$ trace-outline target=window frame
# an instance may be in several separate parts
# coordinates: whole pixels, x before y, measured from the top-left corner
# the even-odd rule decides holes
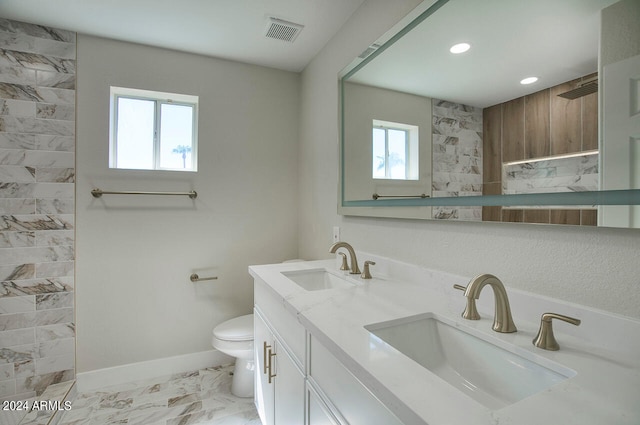
[[[372,122],[372,150],[373,148],[373,133],[375,129],[381,129],[385,131],[385,177],[374,177],[375,171],[372,168],[372,179],[377,180],[410,181],[414,181],[419,180],[419,139],[418,126],[374,119]],[[390,175],[389,158],[389,130],[402,131],[405,135],[405,178],[392,178]]]
[[[168,171],[197,172],[198,158],[198,124],[199,96],[136,89],[110,86],[110,126],[109,149],[109,169],[156,171]],[[154,102],[153,149],[153,168],[140,168],[118,167],[117,160],[118,147],[117,128],[119,115],[118,102],[120,98],[149,101]],[[162,136],[161,132],[162,120],[161,105],[174,105],[189,106],[193,108],[191,128],[191,168],[173,168],[161,167],[160,163],[161,157],[160,153]]]

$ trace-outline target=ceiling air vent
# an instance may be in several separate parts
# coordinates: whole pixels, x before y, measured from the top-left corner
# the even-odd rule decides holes
[[[380,46],[381,45],[377,44],[374,43],[361,53],[358,57],[358,58],[363,59],[367,58],[370,55],[377,50]]]
[[[301,31],[305,26],[298,24],[279,19],[278,18],[270,17],[267,26],[265,35],[267,38],[271,38],[289,42],[293,42],[297,37]]]

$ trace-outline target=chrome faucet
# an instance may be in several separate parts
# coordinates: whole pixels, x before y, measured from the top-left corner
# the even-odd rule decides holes
[[[457,289],[461,289],[465,291],[464,295],[467,299],[466,307],[462,315],[463,318],[471,320],[479,320],[480,316],[477,310],[475,300],[479,298],[480,293],[486,285],[490,285],[493,289],[495,300],[495,315],[492,329],[497,332],[506,333],[516,332],[517,330],[512,318],[510,307],[506,291],[503,284],[496,276],[489,274],[483,274],[473,278],[466,288],[459,285],[453,285]]]
[[[344,248],[348,251],[350,258],[350,274],[359,274],[361,273],[358,265],[355,252],[351,245],[346,242],[335,242],[330,248],[329,252],[334,253],[340,248]]]

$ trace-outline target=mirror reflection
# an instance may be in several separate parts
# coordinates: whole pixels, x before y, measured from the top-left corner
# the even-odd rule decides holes
[[[436,11],[419,23],[413,22],[406,33],[391,43],[371,46],[362,56],[363,61],[342,80],[342,179],[342,201],[454,197],[551,193],[591,192],[601,189],[638,189],[629,178],[615,178],[609,170],[633,166],[627,155],[623,162],[603,165],[603,149],[599,145],[599,86],[602,82],[598,59],[602,21],[603,40],[610,38],[601,10],[613,5],[618,0],[541,0],[535,2],[451,0],[425,3]],[[392,213],[393,207],[380,208],[386,212],[375,214],[372,206],[363,210],[364,215],[403,216],[423,218],[595,225],[629,226],[631,219],[606,221],[606,217],[638,215],[637,207],[581,205],[542,207],[525,202],[521,205],[467,206],[440,206],[413,208],[413,212]]]

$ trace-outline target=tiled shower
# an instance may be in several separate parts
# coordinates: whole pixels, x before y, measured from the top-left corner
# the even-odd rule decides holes
[[[483,138],[482,126],[483,122],[483,112],[482,108],[470,106],[438,99],[432,99],[432,142],[433,156],[432,197],[478,196],[482,194]],[[450,207],[434,206],[433,211],[433,219],[458,220],[474,220],[478,221],[482,219],[482,208],[477,206],[460,206]]]
[[[21,399],[38,396],[51,384],[75,379],[74,261],[75,131],[76,33],[0,19],[0,400]]]

